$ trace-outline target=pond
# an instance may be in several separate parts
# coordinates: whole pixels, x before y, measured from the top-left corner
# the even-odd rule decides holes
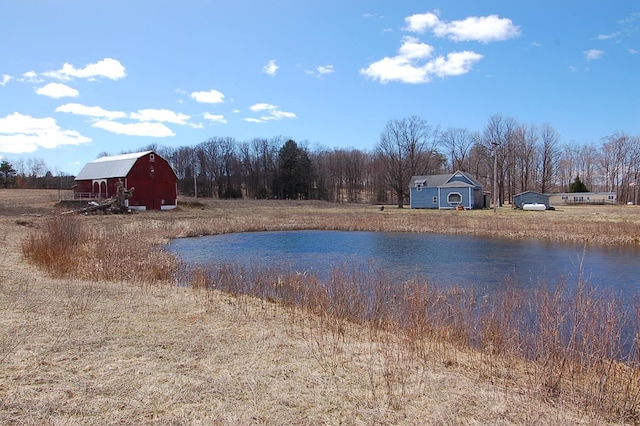
[[[599,247],[531,240],[519,240],[466,236],[410,233],[326,231],[279,231],[226,234],[173,240],[168,246],[168,250],[190,265],[231,264],[249,267],[267,267],[278,266],[302,273],[326,276],[333,268],[348,266],[375,268],[394,280],[403,281],[415,278],[443,286],[455,285],[491,289],[508,282],[527,287],[534,287],[544,281],[554,284],[559,282],[576,283],[581,272],[591,286],[613,290],[624,297],[637,297],[640,291],[639,257],[640,251],[635,247]]]

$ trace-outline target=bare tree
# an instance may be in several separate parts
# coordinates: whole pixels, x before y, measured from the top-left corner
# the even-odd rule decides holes
[[[506,195],[510,198],[513,194],[513,179],[515,175],[515,168],[514,153],[516,144],[514,134],[518,124],[511,118],[503,118],[502,115],[495,115],[490,118],[488,123],[485,127],[483,135],[483,142],[488,152],[492,153],[494,164],[490,166],[490,170],[493,170],[496,176],[492,185],[492,191],[494,195],[494,201],[497,205],[501,205]]]
[[[458,170],[467,171],[468,167],[467,162],[470,151],[475,141],[474,136],[471,132],[463,128],[449,128],[440,135],[440,144],[444,149],[444,150],[450,157],[451,172]]]
[[[543,193],[548,192],[552,184],[553,180],[555,166],[557,161],[559,136],[550,124],[545,123],[542,128],[540,134],[541,141],[540,154],[540,163],[541,171],[540,175],[541,181],[541,192]]]
[[[397,207],[402,208],[409,189],[408,185],[412,176],[426,174],[434,165],[430,163],[434,154],[438,135],[438,130],[419,117],[413,116],[407,119],[398,119],[388,122],[380,137],[380,141],[376,146],[375,151],[382,164],[383,181],[389,189],[393,191],[397,199]]]
[[[533,125],[529,126],[521,125],[514,130],[515,154],[516,186],[519,192],[523,192],[534,188],[533,181],[536,175],[535,164],[537,156],[536,147],[538,140],[537,128]]]

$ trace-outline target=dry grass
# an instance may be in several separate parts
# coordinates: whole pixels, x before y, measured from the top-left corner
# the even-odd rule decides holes
[[[61,232],[72,240],[81,234],[83,259],[70,270],[47,274],[26,262],[22,253],[30,254],[29,241],[36,244],[51,224],[46,217],[24,216],[17,210],[0,217],[0,312],[0,423],[7,424],[540,424],[593,424],[633,422],[633,414],[621,411],[617,417],[594,406],[583,406],[584,400],[550,394],[551,384],[541,391],[533,387],[547,371],[540,370],[535,378],[522,360],[492,351],[472,350],[455,339],[419,339],[425,331],[413,326],[414,337],[392,320],[377,321],[377,326],[352,319],[359,306],[344,301],[331,305],[318,294],[306,302],[316,310],[300,309],[297,303],[279,300],[284,288],[298,288],[309,283],[294,275],[273,281],[264,273],[260,290],[275,289],[267,301],[239,292],[232,296],[207,287],[210,274],[194,274],[194,288],[172,286],[164,274],[131,275],[138,267],[153,265],[153,258],[132,254],[145,244],[157,244],[171,237],[253,230],[298,229],[342,229],[456,232],[458,224],[470,226],[476,234],[619,243],[632,243],[640,233],[634,207],[610,207],[587,211],[574,208],[553,212],[440,212],[387,209],[382,213],[374,206],[339,206],[322,203],[270,202],[241,202],[192,203],[172,212],[151,212],[126,216],[78,216],[76,230]],[[638,373],[616,362],[606,366],[593,365],[595,379],[630,377]],[[222,275],[229,285],[260,283],[230,271]],[[487,333],[509,323],[508,315],[485,325]],[[638,392],[637,380],[628,382],[627,396]],[[345,315],[330,311],[330,307],[347,309]],[[596,380],[592,389],[608,389]],[[41,211],[52,208],[44,200]],[[413,323],[425,325],[418,317]]]

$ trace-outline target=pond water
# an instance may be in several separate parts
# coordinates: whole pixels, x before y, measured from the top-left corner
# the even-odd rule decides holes
[[[634,247],[598,247],[537,241],[431,234],[372,232],[320,231],[279,231],[229,234],[172,240],[167,249],[189,264],[208,265],[225,263],[249,267],[277,266],[298,272],[326,276],[333,268],[348,266],[375,268],[394,280],[404,281],[415,278],[443,286],[456,285],[492,289],[508,281],[531,288],[544,281],[554,284],[561,282],[576,283],[581,272],[589,284],[604,289],[611,289],[624,297],[635,297],[640,294],[639,249]]]

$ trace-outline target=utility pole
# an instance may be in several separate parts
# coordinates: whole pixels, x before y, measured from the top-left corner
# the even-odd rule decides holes
[[[497,151],[498,143],[496,142],[492,142],[491,141],[494,160],[494,166],[493,189],[493,195],[494,209],[494,213],[498,212],[497,211],[498,198],[497,177]]]

